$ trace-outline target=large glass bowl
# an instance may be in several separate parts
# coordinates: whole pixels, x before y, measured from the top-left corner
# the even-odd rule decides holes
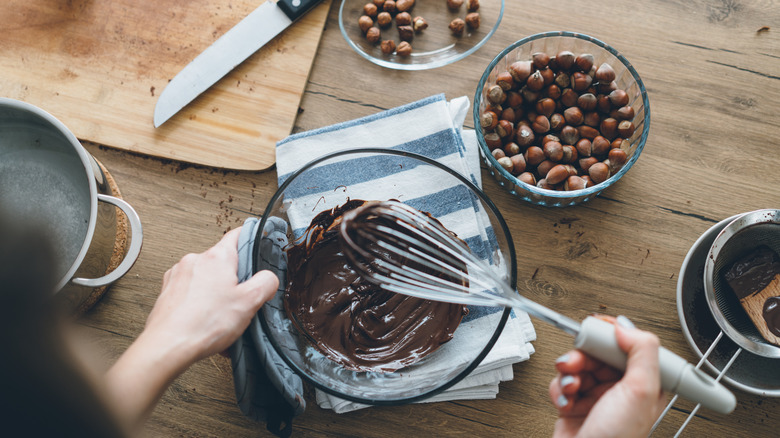
[[[497,55],[484,72],[478,84],[474,99],[473,111],[474,123],[481,152],[489,172],[503,188],[513,195],[531,203],[544,206],[560,207],[573,206],[591,199],[616,182],[632,167],[639,157],[644,147],[649,133],[650,123],[650,112],[648,94],[639,75],[627,59],[611,46],[591,36],[567,31],[555,31],[531,35],[510,45]],[[516,61],[529,61],[535,52],[544,52],[552,56],[563,50],[569,50],[575,54],[588,53],[594,55],[595,67],[607,62],[612,66],[616,74],[615,82],[618,88],[626,91],[629,98],[629,104],[634,110],[633,122],[636,128],[634,134],[628,139],[629,145],[624,148],[628,157],[626,163],[606,181],[581,190],[559,191],[540,188],[521,181],[497,163],[486,143],[483,131],[480,127],[480,117],[488,105],[486,94],[488,89],[496,83],[496,77],[499,73],[507,71],[509,66]],[[537,143],[542,135],[537,135]]]
[[[287,222],[289,242],[300,237],[316,214],[343,204],[349,199],[378,200],[397,199],[419,210],[429,212],[469,244],[473,251],[489,258],[496,275],[516,285],[516,258],[510,234],[501,215],[489,198],[468,179],[445,165],[422,156],[389,149],[359,149],[334,153],[315,160],[285,179],[265,210],[259,229],[263,229],[269,217],[278,217]],[[452,386],[473,371],[489,352],[505,326],[509,313],[505,308],[472,306],[451,340],[417,363],[393,372],[359,372],[348,369],[321,354],[312,344],[310,338],[297,330],[285,311],[282,292],[262,307],[259,315],[263,328],[273,346],[286,363],[305,380],[325,392],[350,401],[378,405],[399,404],[417,401],[436,394]],[[412,196],[420,191],[419,174],[436,181],[447,193],[430,196]],[[361,185],[359,173],[367,171],[377,178]],[[259,258],[255,252],[255,272]],[[287,280],[280,276],[283,285]]]
[[[481,0],[479,4],[480,26],[476,29],[468,29],[460,36],[454,36],[448,27],[451,21],[456,18],[464,18],[467,12],[467,0],[456,12],[448,9],[444,0],[436,2],[417,0],[411,12],[412,17],[423,16],[428,23],[428,28],[415,35],[411,43],[413,50],[410,56],[400,56],[396,54],[383,54],[379,43],[373,44],[368,41],[358,25],[358,20],[363,13],[363,6],[371,0],[342,0],[339,11],[339,26],[342,34],[349,46],[365,59],[383,67],[400,70],[424,70],[444,66],[464,58],[482,47],[497,30],[503,14],[504,0]],[[381,30],[382,35],[381,40],[392,39],[397,45],[400,41],[394,19],[391,25]]]

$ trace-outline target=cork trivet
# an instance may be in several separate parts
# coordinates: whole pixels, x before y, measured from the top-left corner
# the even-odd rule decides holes
[[[120,264],[124,257],[127,249],[128,237],[128,222],[126,217],[118,207],[117,210],[116,239],[114,245],[114,249],[107,268],[106,273],[113,271]],[[84,300],[75,312],[75,316],[82,315],[94,306],[102,297],[110,285],[95,288],[91,294]],[[112,196],[123,199],[120,190],[113,177],[103,165],[102,163],[95,159],[103,172],[107,182],[112,191]]]

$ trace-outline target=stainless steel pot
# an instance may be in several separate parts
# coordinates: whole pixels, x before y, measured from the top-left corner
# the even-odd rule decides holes
[[[101,169],[71,131],[52,115],[33,105],[12,99],[0,98],[0,213],[28,226],[34,226],[49,237],[53,244],[57,262],[55,269],[59,281],[56,287],[57,299],[74,311],[95,289],[112,283],[128,272],[139,255],[143,241],[141,222],[135,210],[126,202],[114,196]],[[116,207],[120,208],[128,220],[131,242],[121,263],[111,273],[106,273],[112,256],[117,235]]]

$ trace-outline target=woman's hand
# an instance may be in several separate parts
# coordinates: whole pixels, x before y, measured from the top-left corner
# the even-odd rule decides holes
[[[557,375],[549,385],[549,394],[558,411],[559,417],[555,426],[554,437],[646,437],[664,406],[664,397],[661,389],[658,353],[659,341],[655,334],[635,329],[629,320],[619,316],[616,321],[616,336],[619,347],[628,354],[628,359],[625,374],[577,350],[573,350],[562,356],[556,362]]]
[[[203,253],[187,255],[165,273],[161,292],[148,318],[143,332],[108,372],[106,389],[119,414],[130,428],[138,427],[154,406],[163,392],[174,379],[196,361],[227,349],[244,331],[260,307],[275,294],[279,283],[276,275],[269,271],[261,271],[239,285],[237,276],[238,258],[237,246],[240,228],[227,233],[220,242]]]

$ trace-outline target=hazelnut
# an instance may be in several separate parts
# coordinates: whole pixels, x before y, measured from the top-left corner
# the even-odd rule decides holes
[[[635,130],[635,126],[632,121],[628,120],[623,120],[618,124],[617,129],[619,135],[624,138],[630,138],[634,134]]]
[[[384,3],[383,7],[383,11],[393,14],[397,12],[396,3],[394,0],[386,0]]]
[[[610,170],[608,165],[602,162],[598,162],[593,164],[588,170],[588,174],[594,183],[598,184],[605,181],[609,178],[610,174]]]
[[[611,117],[622,120],[633,120],[635,113],[633,107],[629,106],[623,106],[614,111],[614,114],[611,113]]]
[[[601,134],[605,137],[610,140],[614,139],[617,135],[618,123],[616,119],[612,118],[607,118],[602,121],[600,127]]]
[[[496,77],[496,84],[500,86],[504,91],[508,91],[514,87],[514,81],[511,75],[508,71],[499,73]]]
[[[465,27],[465,23],[463,19],[459,18],[456,18],[449,24],[449,28],[453,35],[458,36],[462,35],[464,31]]]
[[[506,155],[504,151],[502,149],[498,148],[497,149],[493,149],[491,152],[491,155],[497,160],[503,157],[506,157]]]
[[[536,170],[536,174],[541,178],[545,178],[548,173],[551,169],[558,164],[549,160],[545,160],[537,165]]]
[[[561,88],[564,89],[570,86],[571,82],[571,78],[570,75],[564,72],[559,72],[556,76],[553,82]]]
[[[623,166],[627,161],[627,154],[623,149],[614,148],[609,151],[608,158],[614,167],[618,168]]]
[[[527,88],[533,91],[540,91],[544,86],[544,79],[540,72],[537,70],[530,75],[527,80],[526,85]]]
[[[614,81],[607,83],[603,82],[599,82],[597,88],[599,93],[602,94],[608,94],[617,89],[617,85]]]
[[[588,139],[581,139],[574,145],[578,153],[578,156],[583,157],[589,157],[593,154],[592,142]]]
[[[519,146],[515,143],[510,141],[510,142],[506,144],[503,148],[504,151],[506,155],[511,157],[522,153]]]
[[[565,71],[569,70],[573,67],[575,59],[575,55],[569,51],[560,51],[555,57],[556,62],[560,70],[564,70]]]
[[[592,151],[594,155],[601,156],[607,154],[611,147],[611,142],[602,136],[596,136],[592,141]]]
[[[551,84],[543,90],[543,94],[548,97],[554,100],[556,100],[560,99],[562,93],[560,87],[556,84]]]
[[[547,179],[541,179],[537,182],[536,187],[538,188],[546,190],[555,190],[554,186],[550,184],[545,180]]]
[[[537,101],[535,108],[537,113],[541,114],[549,118],[555,112],[556,105],[554,100],[550,98],[544,98]]]
[[[509,91],[507,94],[507,98],[505,104],[510,107],[518,109],[523,103],[523,99],[521,94],[515,91]]]
[[[517,176],[518,180],[526,184],[528,184],[534,186],[536,185],[536,179],[534,175],[532,173],[528,172],[524,172]]]
[[[506,139],[512,136],[514,132],[514,128],[513,123],[506,120],[500,120],[498,124],[495,129],[495,131],[502,139]]]
[[[591,187],[595,185],[589,175],[582,175],[581,178],[586,181],[586,188]]]
[[[542,138],[541,142],[542,146],[546,145],[547,143],[552,141],[560,143],[560,139],[555,135],[551,134],[547,134]]]
[[[547,67],[549,63],[550,59],[549,55],[543,52],[535,52],[532,56],[532,64],[538,69],[543,69]]]
[[[478,29],[480,25],[480,17],[479,13],[475,12],[469,12],[465,17],[465,22],[467,26],[471,29]]]
[[[407,41],[403,41],[401,42],[400,42],[396,49],[396,54],[400,56],[407,56],[411,55],[412,51],[412,47],[410,43]]]
[[[593,67],[595,60],[592,54],[580,54],[575,58],[574,62],[574,66],[578,69],[583,72],[589,72]]]
[[[582,92],[589,88],[592,82],[592,78],[587,74],[580,72],[574,72],[571,76],[571,88],[576,91]]]
[[[562,93],[560,100],[562,104],[566,107],[572,107],[576,105],[578,100],[579,96],[575,91],[570,88],[565,88]]]
[[[598,162],[599,162],[597,158],[591,156],[583,158],[580,158],[578,162],[580,169],[584,172],[588,172],[589,168],[594,164]]]
[[[408,26],[412,24],[412,19],[411,15],[407,12],[402,12],[397,14],[395,18],[397,27],[398,26]]]
[[[572,163],[576,162],[578,158],[578,154],[576,148],[571,145],[563,145],[563,156],[561,160],[562,163]]]
[[[535,117],[531,127],[534,132],[538,134],[542,134],[547,133],[550,129],[550,121],[545,115],[539,115]]]
[[[497,160],[498,164],[508,172],[512,172],[514,165],[512,161],[509,157],[503,156],[505,157],[500,158]]]
[[[563,157],[563,149],[562,145],[558,142],[554,141],[550,141],[543,145],[543,150],[548,160],[555,162],[559,162]]]
[[[503,144],[502,140],[499,135],[494,132],[488,132],[483,137],[487,147],[492,151],[492,150],[501,148]]]
[[[428,27],[428,23],[427,22],[423,17],[419,16],[413,19],[413,26],[414,30],[418,33],[424,30]]]
[[[610,111],[612,107],[611,101],[609,99],[608,95],[600,95],[598,96],[597,97],[597,109],[602,112],[605,113],[611,112]]]
[[[509,108],[504,108],[499,116],[500,120],[506,120],[514,123],[517,119],[517,115],[515,110],[511,107],[507,107]]]
[[[492,85],[487,91],[487,100],[492,103],[500,105],[505,101],[506,95],[503,90],[501,86],[497,85]]]
[[[586,180],[576,175],[573,175],[568,177],[564,183],[564,190],[568,191],[575,190],[580,190],[585,189],[587,184]]]
[[[525,82],[532,73],[532,65],[530,61],[517,61],[509,66],[509,71],[512,76],[517,83],[521,84]]]
[[[574,106],[567,108],[564,112],[564,118],[568,124],[574,126],[578,126],[582,124],[583,120],[583,116],[582,112],[579,107]]]
[[[414,31],[412,27],[407,25],[403,25],[405,26],[398,26],[399,39],[402,41],[411,41],[414,37]]]
[[[551,130],[556,131],[562,129],[564,125],[565,127],[565,119],[563,115],[559,113],[555,113],[550,116],[550,124]]]
[[[381,28],[385,28],[389,26],[392,22],[392,17],[390,13],[386,12],[382,11],[384,12],[380,12],[377,16],[377,23]]]
[[[610,146],[612,148],[619,148],[625,150],[629,149],[631,145],[629,141],[618,137],[614,140],[612,142]]]
[[[585,138],[592,140],[599,135],[599,130],[589,126],[585,125],[581,125],[576,128],[578,132],[580,137]]]
[[[385,40],[381,42],[381,49],[384,54],[391,54],[395,51],[396,47],[395,41],[391,40]],[[392,0],[388,0],[386,1],[390,1]]]
[[[557,184],[562,182],[569,177],[569,173],[567,169],[564,165],[558,164],[551,168],[545,177],[549,184]]]
[[[358,23],[358,25],[361,30],[364,34],[372,27],[374,23],[371,17],[367,15],[363,15],[359,18]]]
[[[594,127],[595,128],[599,126],[601,121],[601,119],[600,115],[596,112],[589,112],[584,114],[583,119],[583,123],[588,126]]]
[[[608,97],[611,103],[615,107],[622,107],[628,105],[629,101],[628,94],[623,90],[618,89],[608,93]]]
[[[415,0],[396,0],[396,10],[399,12],[406,12],[412,9],[415,3]]]
[[[499,119],[498,115],[494,112],[489,110],[483,112],[480,116],[480,125],[483,129],[487,130],[491,130],[495,128],[498,124]]]
[[[382,9],[385,2],[385,0],[372,0],[372,3],[377,6],[378,9]]]
[[[376,18],[378,11],[378,9],[376,5],[372,3],[367,3],[364,7],[364,14],[372,18]]]
[[[527,125],[523,124],[518,127],[515,136],[515,140],[518,145],[524,148],[530,146],[533,142],[535,138],[534,131]]]
[[[463,5],[464,1],[465,0],[447,0],[447,7],[451,10],[458,10]]]
[[[526,168],[526,164],[524,156],[521,154],[517,154],[510,157],[513,164],[513,168],[512,172],[515,176],[524,172]]]
[[[555,77],[555,73],[549,68],[543,68],[545,69],[540,69],[539,71],[542,76],[544,80],[544,85],[547,86],[553,84]]]
[[[597,81],[602,82],[608,83],[614,81],[616,77],[616,74],[613,68],[607,63],[603,63],[598,68],[595,73],[595,77],[594,77]]]
[[[467,3],[467,10],[470,12],[474,12],[478,10],[480,5],[478,0],[468,0]]]
[[[536,166],[540,163],[545,160],[545,155],[542,149],[537,146],[531,146],[524,152],[525,160],[527,165]]]
[[[372,27],[367,31],[366,36],[366,38],[371,44],[375,44],[380,41],[381,37],[381,31],[376,27]]]
[[[597,105],[597,99],[595,95],[591,93],[585,93],[580,95],[577,101],[577,104],[583,112],[587,112],[594,111]]]
[[[569,125],[563,127],[561,131],[559,136],[563,144],[574,145],[580,139],[580,135],[577,129]]]

